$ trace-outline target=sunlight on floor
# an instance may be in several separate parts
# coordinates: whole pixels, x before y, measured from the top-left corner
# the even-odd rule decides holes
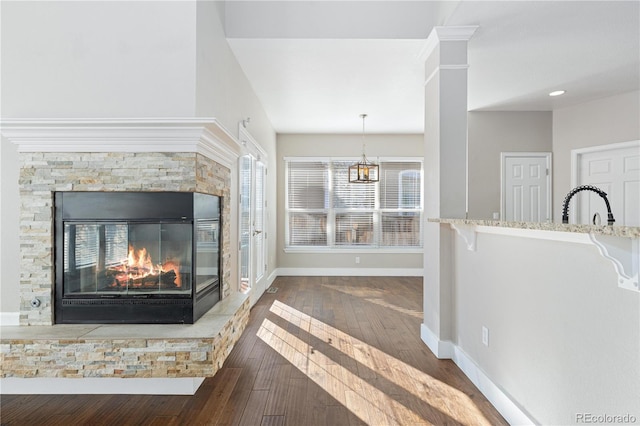
[[[442,423],[458,423],[470,425],[490,425],[468,396],[454,388],[357,339],[276,300],[270,308],[271,312],[291,324],[330,346],[326,354],[268,319],[264,320],[257,334],[261,339],[285,358],[364,422],[374,425],[396,425]],[[337,350],[388,381],[391,385],[402,389],[422,405],[422,412],[431,411],[431,415],[421,415],[407,406],[406,401],[393,399],[397,395],[389,395],[343,366],[327,353]]]
[[[325,287],[337,291],[362,298],[364,300],[396,311],[405,314],[410,315],[419,319],[423,319],[423,312],[405,308],[389,303],[382,299],[384,292],[379,290],[368,289],[364,289],[360,287],[355,287],[331,285],[322,284]]]

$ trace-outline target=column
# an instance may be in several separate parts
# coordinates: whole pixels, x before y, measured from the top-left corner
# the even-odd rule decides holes
[[[428,38],[425,50],[425,190],[424,195],[426,218],[466,218],[467,208],[467,44],[477,27],[435,27]],[[450,358],[453,347],[450,342],[452,335],[452,275],[451,268],[452,232],[449,226],[442,226],[438,223],[425,222],[424,233],[424,274],[423,291],[424,319],[421,332],[422,339],[439,358]]]

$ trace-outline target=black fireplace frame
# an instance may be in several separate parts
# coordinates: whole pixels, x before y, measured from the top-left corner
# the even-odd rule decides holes
[[[68,191],[54,193],[54,254],[55,276],[53,322],[57,324],[122,324],[126,323],[193,324],[221,299],[223,269],[222,260],[223,235],[222,228],[222,215],[223,197],[195,192],[102,192]],[[131,221],[138,223],[192,223],[192,249],[191,294],[97,295],[65,295],[63,286],[64,274],[64,225],[65,221],[85,221],[98,222]],[[197,257],[195,220],[211,218],[204,212],[214,203],[219,222],[218,251],[218,280],[198,293],[195,282]]]

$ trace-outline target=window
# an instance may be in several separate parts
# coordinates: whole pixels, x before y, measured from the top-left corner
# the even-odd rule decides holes
[[[286,211],[287,217],[286,248],[417,248],[422,246],[421,227],[423,209],[422,196],[422,159],[380,159],[380,182],[376,184],[353,184],[348,182],[348,166],[358,160],[305,158],[286,158]]]

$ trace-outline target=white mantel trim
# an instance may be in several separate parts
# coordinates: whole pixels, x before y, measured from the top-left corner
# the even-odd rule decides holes
[[[19,152],[197,152],[229,168],[233,166],[240,154],[241,144],[226,128],[214,118],[144,118],[114,119],[105,118],[101,119],[19,119],[0,121],[0,133],[11,142],[17,145]]]

